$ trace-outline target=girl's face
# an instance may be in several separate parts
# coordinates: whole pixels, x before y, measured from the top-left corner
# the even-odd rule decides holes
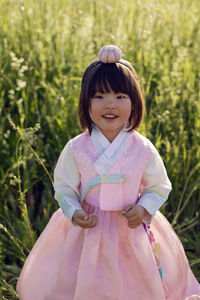
[[[101,93],[97,92],[91,100],[90,109],[90,118],[96,125],[99,129],[110,142],[115,138],[122,129],[129,118],[131,113],[131,101],[128,95],[123,93],[114,93],[112,90],[108,93]]]

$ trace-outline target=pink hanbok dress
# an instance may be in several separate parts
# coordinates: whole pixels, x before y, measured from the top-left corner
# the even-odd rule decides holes
[[[46,227],[35,244],[24,265],[17,284],[17,291],[21,300],[166,300],[191,300],[200,299],[200,286],[190,268],[181,243],[168,221],[158,210],[166,200],[171,189],[171,185],[166,173],[164,165],[157,151],[150,141],[137,132],[127,133],[123,129],[111,144],[101,133],[98,128],[94,128],[90,137],[87,131],[69,141],[60,155],[55,171],[55,197],[61,207],[54,213]],[[152,218],[144,220],[144,223],[136,228],[129,228],[127,220],[122,214],[123,209],[126,205],[135,203],[142,206],[153,216]],[[73,223],[72,216],[77,209],[83,209],[89,214],[96,214],[98,218],[98,223],[96,227],[84,229]]]

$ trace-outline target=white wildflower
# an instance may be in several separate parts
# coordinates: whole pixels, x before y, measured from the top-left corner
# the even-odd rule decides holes
[[[26,88],[26,81],[25,81],[18,79],[17,82],[17,86],[19,86],[15,89],[19,91],[20,90],[24,88],[25,86]]]

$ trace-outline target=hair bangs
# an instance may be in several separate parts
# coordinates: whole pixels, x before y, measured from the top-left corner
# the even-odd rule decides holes
[[[128,70],[124,70],[120,65],[114,64],[101,64],[101,65],[96,72],[93,77],[91,81],[89,86],[89,90],[90,98],[91,98],[98,92],[104,94],[104,93],[108,93],[112,91],[116,93],[124,93],[130,95],[131,89],[133,84],[130,77],[125,73],[127,73],[131,72]]]

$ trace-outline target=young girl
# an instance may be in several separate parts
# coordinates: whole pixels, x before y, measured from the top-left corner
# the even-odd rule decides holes
[[[142,120],[145,109],[136,72],[129,62],[121,59],[121,50],[114,46],[106,46],[99,51],[99,58],[90,64],[83,75],[79,106],[79,117],[82,128],[87,130],[67,143],[59,158],[55,170],[55,199],[59,202],[60,207],[51,218],[48,224],[33,248],[24,266],[18,281],[17,290],[21,300],[180,300],[200,299],[200,287],[190,268],[181,243],[167,220],[158,210],[166,200],[171,189],[171,184],[167,176],[163,162],[157,151],[150,141],[136,131]]]

